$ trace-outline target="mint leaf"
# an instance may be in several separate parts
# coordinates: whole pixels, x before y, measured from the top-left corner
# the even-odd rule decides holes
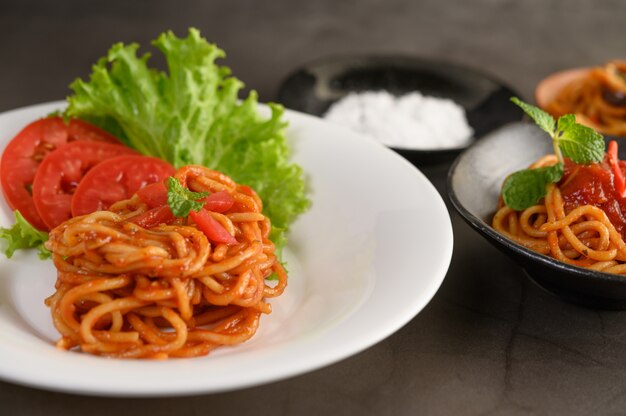
[[[552,166],[518,171],[507,178],[503,186],[502,195],[505,204],[515,210],[523,210],[539,202],[546,195],[546,186],[550,183],[557,183],[563,175],[563,163],[564,157],[570,158],[573,162],[580,164],[598,163],[604,158],[605,143],[602,135],[590,128],[577,123],[574,114],[563,115],[556,122],[553,117],[539,108],[523,102],[516,97],[512,97],[511,101],[520,107],[535,121],[538,126],[549,134],[552,139],[553,148],[559,162]]]
[[[558,119],[556,128],[557,132],[565,130],[571,126],[571,125],[576,124],[576,118],[574,114],[567,114],[562,116]]]
[[[187,217],[191,211],[198,211],[203,208],[204,202],[202,201],[197,201],[209,195],[205,192],[193,192],[183,187],[178,180],[170,176],[167,181],[168,194],[167,198],[167,202],[172,212],[176,217],[183,218]]]
[[[513,96],[510,100],[524,110],[536,123],[541,128],[552,137],[555,153],[560,162],[563,162],[563,157],[567,157],[576,163],[583,164],[595,163],[599,162],[603,159],[604,155],[605,144],[602,135],[590,128],[577,123],[575,115],[569,114],[560,117],[556,123],[554,119],[551,115],[538,108],[524,102]]]
[[[516,97],[511,97],[511,101],[515,104],[519,106],[526,114],[532,118],[539,127],[545,131],[552,137],[554,136],[555,132],[556,124],[554,118],[549,114],[545,112],[539,108],[524,102],[520,100]]]
[[[570,114],[559,118],[555,138],[558,143],[558,145],[564,156],[579,164],[599,163],[604,157],[605,143],[602,135],[591,128],[582,125],[575,122],[575,116]]]
[[[512,209],[520,211],[536,204],[546,195],[546,186],[551,183],[555,183],[559,181],[563,174],[563,164],[559,163],[552,166],[530,169],[521,170],[511,175],[505,180],[502,191],[502,196],[505,204]]]
[[[8,244],[4,252],[7,258],[11,258],[15,251],[20,249],[37,248],[40,259],[48,259],[52,253],[44,247],[44,243],[48,240],[48,234],[37,230],[31,224],[27,222],[18,210],[14,211],[15,219],[15,224],[10,228],[0,228],[0,237],[6,240]]]

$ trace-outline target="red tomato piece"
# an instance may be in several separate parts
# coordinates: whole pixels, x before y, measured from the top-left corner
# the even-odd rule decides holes
[[[204,208],[210,211],[221,213],[228,211],[234,204],[235,200],[227,191],[218,191],[220,192],[213,193],[203,199],[205,203]]]
[[[84,140],[90,140],[114,143],[120,143],[115,137],[97,127],[83,121],[74,119],[66,124],[61,117],[49,117],[32,122],[19,132],[9,143],[3,152],[0,164],[0,181],[5,198],[11,209],[18,210],[31,225],[40,230],[49,229],[39,215],[34,204],[32,188],[34,179],[39,165],[49,153],[69,142]]]
[[[602,162],[583,165],[576,164],[569,159],[565,159],[563,177],[558,184],[563,200],[566,213],[582,205],[593,205],[603,210],[613,225],[623,238],[626,238],[626,200],[619,192],[615,182],[617,169],[624,176],[626,165],[625,161],[618,160],[616,170],[612,168],[610,160],[612,156],[608,154]]]
[[[97,141],[86,140],[69,143],[60,147],[45,158],[38,169],[33,182],[33,201],[39,215],[45,224],[51,229],[72,217],[71,207],[73,195],[78,185],[89,170],[96,165],[106,159],[125,154],[135,154],[135,151],[123,145]],[[107,188],[102,188],[101,192],[106,192]]]
[[[218,221],[213,218],[207,210],[203,209],[197,212],[190,211],[189,215],[199,228],[207,237],[211,241],[216,243],[235,244],[238,242]]]
[[[168,163],[160,159],[141,155],[122,155],[105,160],[86,173],[78,185],[72,199],[71,212],[73,216],[88,214],[100,210],[108,209],[109,206],[118,201],[130,198],[140,189],[150,184],[161,182],[175,173],[175,169]]]
[[[618,146],[617,141],[613,140],[609,142],[608,150],[609,162],[613,171],[614,177],[614,186],[616,190],[620,197],[624,198],[626,191],[626,180],[621,169],[619,164],[618,151]]]
[[[102,129],[85,121],[77,119],[71,119],[67,125],[67,142],[70,142],[78,140],[84,140],[103,141],[118,144],[123,144],[116,137]]]
[[[136,224],[141,227],[149,229],[156,226],[160,224],[168,224],[172,223],[175,219],[175,217],[168,205],[161,205],[163,206],[156,207],[128,219],[128,221]]]
[[[159,207],[167,203],[167,197],[168,189],[162,181],[150,184],[140,189],[136,193],[139,198],[151,208]]]

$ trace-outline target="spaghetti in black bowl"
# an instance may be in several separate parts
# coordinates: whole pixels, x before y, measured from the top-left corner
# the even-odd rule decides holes
[[[455,161],[449,171],[447,183],[447,191],[452,204],[468,224],[497,248],[519,263],[531,279],[541,287],[565,300],[591,307],[606,309],[626,309],[626,276],[602,272],[561,262],[549,256],[532,250],[506,237],[492,226],[493,217],[497,209],[503,182],[507,176],[516,171],[527,167],[543,156],[553,152],[550,140],[546,139],[545,133],[530,123],[512,123],[489,134],[462,153]],[[508,158],[504,155],[515,155]]]

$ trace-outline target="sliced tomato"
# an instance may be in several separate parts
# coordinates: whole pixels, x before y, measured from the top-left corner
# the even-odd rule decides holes
[[[97,165],[87,173],[77,187],[72,199],[71,210],[73,216],[88,214],[100,210],[106,209],[115,202],[130,198],[140,189],[150,184],[161,182],[170,176],[174,175],[175,170],[169,163],[157,158],[139,155],[123,155],[108,159]]]
[[[41,164],[38,169],[33,182],[33,201],[39,215],[48,228],[53,228],[72,217],[71,209],[72,199],[78,185],[89,170],[104,160],[117,156],[127,154],[135,154],[136,152],[128,147],[118,144],[96,141],[83,140],[70,143],[60,147],[46,157]],[[108,190],[102,188],[103,193]]]
[[[618,152],[618,146],[617,141],[613,140],[609,142],[608,150],[609,162],[612,168],[614,176],[614,187],[618,193],[622,198],[626,196],[626,179],[621,168],[619,163]]]
[[[168,205],[163,205],[151,209],[141,214],[135,216],[128,219],[128,221],[136,224],[141,227],[149,229],[158,225],[163,224],[168,224],[172,223],[175,219],[175,217]]]
[[[76,119],[72,119],[66,124],[67,128],[67,142],[79,140],[106,141],[104,142],[119,144],[123,144],[118,138],[94,125],[82,120]]]
[[[211,241],[216,243],[235,244],[238,242],[218,221],[213,218],[207,210],[202,209],[198,212],[190,211],[189,215],[199,228],[207,237]]]
[[[167,195],[168,191],[163,181],[159,181],[148,185],[140,189],[136,193],[139,198],[151,208],[158,207],[167,204]]]
[[[228,211],[233,206],[235,201],[233,197],[226,191],[218,191],[220,192],[213,193],[203,199],[205,203],[203,207],[210,211],[221,213]]]
[[[18,210],[31,225],[40,230],[47,230],[48,228],[38,213],[32,199],[32,187],[37,169],[44,158],[55,149],[71,141],[89,140],[120,143],[115,137],[97,127],[83,121],[73,119],[66,123],[59,117],[48,117],[33,122],[28,125],[13,138],[3,152],[0,162],[0,181],[5,198],[11,209]]]

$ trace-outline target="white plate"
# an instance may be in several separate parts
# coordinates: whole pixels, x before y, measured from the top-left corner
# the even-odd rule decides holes
[[[288,133],[294,150],[293,159],[303,167],[308,176],[313,206],[293,226],[286,255],[289,272],[289,285],[284,295],[272,301],[273,314],[262,317],[260,329],[253,339],[242,345],[218,350],[206,357],[163,361],[107,359],[80,353],[55,350],[54,343],[58,337],[43,299],[52,293],[56,275],[51,261],[39,261],[34,252],[17,253],[10,261],[0,254],[0,377],[9,381],[52,390],[111,396],[163,396],[225,391],[273,381],[312,370],[350,356],[389,336],[413,318],[432,298],[445,276],[451,259],[453,240],[449,214],[438,192],[416,168],[384,146],[314,117],[287,111]],[[26,124],[63,106],[62,101],[28,107],[0,114],[0,149]],[[9,226],[13,221],[11,212],[3,200],[0,204],[0,226]]]

